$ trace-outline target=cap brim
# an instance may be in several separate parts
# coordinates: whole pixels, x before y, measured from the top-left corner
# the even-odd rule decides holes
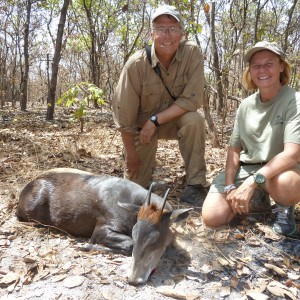
[[[245,54],[244,59],[245,62],[249,62],[251,58],[256,52],[264,50],[267,50],[276,54],[281,57],[282,57],[282,54],[277,52],[277,51],[272,50],[266,47],[256,47],[251,49]]]
[[[175,15],[171,13],[167,12],[162,12],[158,14],[153,16],[152,18],[152,22],[157,18],[160,16],[165,15],[169,15],[173,17],[180,23],[180,19]]]

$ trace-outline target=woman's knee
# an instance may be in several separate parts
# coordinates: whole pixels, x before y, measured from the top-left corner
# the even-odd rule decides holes
[[[299,188],[300,184],[300,176],[298,170],[290,170],[281,173],[269,180],[267,185],[267,189],[270,195],[276,202],[288,204],[289,203],[293,203],[299,201],[300,197],[300,192]]]
[[[230,206],[227,202],[224,195],[220,193],[209,193],[204,202],[202,209],[202,220],[205,225],[209,227],[220,227],[220,226],[228,224],[228,223],[233,217],[233,212]]]

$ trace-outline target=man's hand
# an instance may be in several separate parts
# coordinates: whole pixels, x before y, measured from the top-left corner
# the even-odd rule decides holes
[[[135,143],[137,136],[137,135],[124,132],[121,132],[121,134],[123,142],[125,149],[125,154],[126,172],[128,175],[129,179],[136,179],[138,175],[140,164],[141,166],[141,162],[139,159],[136,149]]]
[[[126,158],[126,171],[129,175],[129,179],[133,179],[137,178],[139,170],[139,168],[141,164],[141,162],[138,157],[136,152],[135,151],[131,153],[127,153]]]
[[[143,127],[140,132],[139,139],[141,144],[144,145],[148,144],[150,143],[152,138],[156,131],[156,127],[154,123],[152,121],[148,120]]]

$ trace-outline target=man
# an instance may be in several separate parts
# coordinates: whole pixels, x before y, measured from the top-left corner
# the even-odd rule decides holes
[[[157,8],[153,15],[151,35],[153,43],[151,51],[152,66],[147,58],[145,49],[139,51],[130,57],[123,69],[116,90],[113,106],[115,122],[121,134],[125,152],[126,166],[124,177],[136,182],[144,187],[148,187],[152,176],[157,148],[158,139],[175,139],[179,140],[179,146],[185,165],[187,186],[181,196],[181,200],[193,204],[201,205],[206,195],[206,167],[204,158],[205,150],[205,131],[204,118],[197,110],[202,105],[204,88],[203,58],[197,45],[193,42],[183,40],[184,32],[180,14],[174,6],[163,5]],[[154,69],[157,65],[161,71],[159,76]]]

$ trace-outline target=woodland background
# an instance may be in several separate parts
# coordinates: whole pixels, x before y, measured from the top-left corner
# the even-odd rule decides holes
[[[114,89],[123,66],[130,55],[150,42],[150,21],[154,8],[163,3],[163,1],[109,0],[0,0],[0,108],[11,106],[24,111],[38,103],[47,108],[46,119],[51,121],[54,117],[56,100],[71,88],[83,82],[92,84],[101,89],[101,97],[105,102],[106,109],[110,110]],[[205,58],[206,95],[204,106],[209,129],[214,134],[216,129],[210,115],[213,110],[222,117],[224,125],[228,111],[235,110],[242,98],[247,95],[241,84],[242,75],[245,65],[242,58],[245,50],[260,40],[277,41],[286,53],[293,68],[291,85],[299,90],[300,80],[300,6],[298,0],[231,0],[207,1],[183,1],[164,1],[177,7],[182,14],[185,25],[186,38],[196,40]],[[220,144],[219,137],[213,134],[216,145]],[[94,106],[99,106],[95,100]]]

